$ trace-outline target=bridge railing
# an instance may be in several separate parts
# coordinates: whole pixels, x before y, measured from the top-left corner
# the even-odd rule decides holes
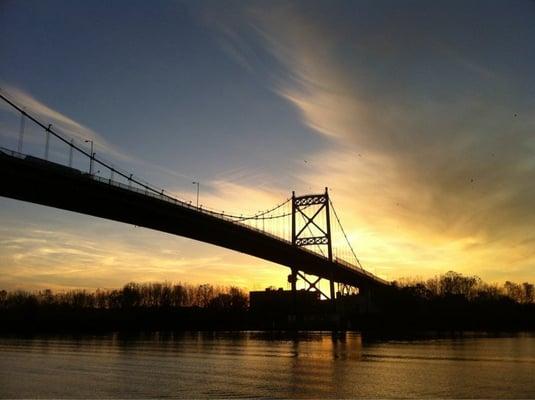
[[[25,159],[27,155],[19,152],[2,147],[0,147],[0,152],[2,152],[13,157],[15,157],[21,159]]]
[[[335,262],[346,267],[356,270],[366,275],[375,280],[381,281],[383,283],[388,284],[389,282],[368,271],[363,268],[349,262],[343,259],[336,257],[335,258]]]
[[[93,180],[123,189],[162,200],[173,204],[188,208],[194,211],[198,212],[233,223],[272,237],[289,243],[289,241],[276,235],[270,233],[243,223],[236,219],[219,212],[213,211],[209,209],[195,206],[189,202],[183,201],[167,194],[163,190],[159,194],[152,189],[142,188],[138,187],[135,183],[127,184],[118,181],[111,178],[107,178],[81,171],[75,168],[56,163],[12,150],[4,147],[0,147],[0,152],[16,158],[23,159],[31,158],[43,163],[51,165],[55,165],[81,173],[85,176]]]
[[[147,189],[139,188],[132,184],[133,185],[126,184],[109,178],[105,178],[94,174],[84,173],[84,175],[94,180],[117,187],[144,195],[159,199],[166,202],[185,207],[198,212],[228,221],[229,222],[238,223],[240,222],[221,213],[218,213],[202,207],[198,207],[189,203],[190,202],[183,201],[166,194],[164,193],[157,193]]]
[[[187,202],[182,201],[164,193],[160,194],[151,191],[138,188],[132,185],[127,185],[123,183],[95,175],[85,174],[87,176],[97,181],[148,196],[162,200],[179,206],[186,207],[194,211],[202,213],[240,226],[241,227],[261,234],[283,242],[288,244],[292,243],[289,240],[261,229],[248,225],[232,218],[228,217],[223,214],[207,210],[201,207],[197,207]],[[380,278],[360,267],[336,256],[334,262],[349,268],[360,272],[374,279],[381,280]],[[299,247],[299,250],[304,251],[319,257],[327,259],[327,257],[312,250],[305,247]]]
[[[283,242],[289,245],[291,242],[283,237],[271,233],[267,231],[247,224],[218,212],[211,211],[202,207],[197,207],[189,203],[175,198],[164,193],[159,194],[148,190],[139,188],[133,185],[128,185],[111,179],[85,173],[84,175],[87,176],[96,181],[151,197],[176,205],[190,209],[193,211],[201,213],[216,218],[224,220],[230,223],[238,225],[243,228],[253,231]],[[302,250],[318,255],[320,255],[306,248],[299,248]]]

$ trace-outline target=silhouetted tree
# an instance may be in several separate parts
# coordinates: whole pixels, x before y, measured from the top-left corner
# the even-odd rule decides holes
[[[505,297],[518,303],[529,304],[535,303],[535,290],[534,285],[527,282],[519,284],[510,281],[506,281],[502,288],[495,284],[490,284],[484,283],[478,276],[466,276],[449,270],[446,274],[429,279],[425,282],[412,279],[403,278],[395,282],[397,287],[402,288],[406,293],[416,297],[428,300],[447,297],[455,297],[466,300],[493,301],[499,301]]]
[[[527,282],[524,282],[522,285],[523,292],[522,293],[522,302],[527,304],[528,303],[533,303],[535,295],[534,290],[534,285]]]
[[[512,299],[517,302],[521,302],[522,300],[522,286],[514,282],[506,281],[504,285],[504,287],[506,295]]]

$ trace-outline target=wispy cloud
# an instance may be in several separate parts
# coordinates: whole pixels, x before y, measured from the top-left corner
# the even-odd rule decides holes
[[[535,188],[531,183],[535,175],[533,138],[535,119],[530,111],[535,101],[524,88],[517,85],[516,77],[498,65],[485,63],[494,53],[492,35],[499,37],[500,32],[491,32],[472,48],[451,40],[473,30],[466,15],[459,16],[466,23],[455,30],[440,18],[442,6],[427,5],[420,10],[426,16],[417,22],[412,18],[389,19],[390,9],[369,12],[361,19],[358,5],[337,8],[297,2],[266,7],[258,3],[240,8],[237,12],[251,29],[249,35],[255,36],[280,67],[272,81],[273,89],[300,111],[304,124],[329,140],[329,146],[320,153],[307,155],[308,169],[301,168],[297,173],[304,185],[324,182],[333,188],[347,221],[356,237],[375,232],[388,242],[391,258],[378,260],[382,265],[399,266],[411,258],[412,270],[442,264],[431,257],[426,265],[418,254],[427,254],[425,247],[432,248],[458,264],[447,267],[485,271],[485,263],[521,264],[533,266],[535,252],[520,245],[531,233],[535,218],[532,208],[535,201]],[[232,29],[237,20],[233,16],[222,33],[239,49],[240,42],[235,37],[243,28]],[[380,250],[376,241],[366,243],[374,250]],[[417,249],[417,253],[408,248],[411,241]],[[522,260],[516,259],[517,252],[523,253]],[[373,260],[372,253],[363,250]]]
[[[142,229],[135,229],[135,232],[125,232],[124,226],[102,231],[90,224],[76,231],[64,228],[42,229],[38,223],[30,227],[11,226],[7,229],[0,230],[0,245],[2,249],[0,253],[0,288],[5,289],[23,288],[28,289],[51,288],[55,289],[84,288],[90,289],[118,287],[130,281],[162,281],[200,283],[209,282],[226,285],[239,285],[243,287],[264,286],[264,282],[277,281],[277,272],[280,267],[266,268],[258,268],[263,262],[231,252],[218,249],[212,246],[204,246],[191,241]]]
[[[54,129],[59,130],[69,138],[75,138],[79,140],[94,140],[96,145],[102,150],[109,152],[115,156],[126,157],[123,153],[116,151],[111,144],[109,144],[105,138],[91,129],[77,122],[65,115],[51,108],[28,93],[20,89],[4,83],[1,90],[2,94],[24,109],[30,114],[34,116],[45,124],[52,124]],[[0,107],[5,110],[17,114],[19,113],[6,103],[2,101]]]
[[[76,139],[78,144],[82,143],[86,140],[93,140],[95,149],[99,155],[98,158],[111,161],[112,165],[117,166],[124,162],[138,166],[144,169],[148,168],[156,172],[162,173],[171,177],[184,179],[189,177],[168,168],[162,165],[156,165],[145,160],[138,158],[132,156],[108,141],[104,134],[99,133],[88,127],[76,121],[64,114],[50,107],[22,89],[3,83],[1,90],[2,94],[24,109],[39,120],[45,125],[52,124],[53,129],[61,134],[66,140]],[[8,112],[19,114],[16,110],[1,100],[0,108]],[[18,135],[17,129],[12,127],[5,127],[14,136]]]

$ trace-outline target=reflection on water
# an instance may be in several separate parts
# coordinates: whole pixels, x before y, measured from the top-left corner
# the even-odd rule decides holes
[[[276,397],[323,398],[374,397],[535,398],[535,336],[526,334],[503,337],[473,335],[444,339],[364,341],[359,334],[306,333],[295,335],[243,332],[239,333],[191,333],[126,336],[121,335],[72,337],[0,338],[0,398],[54,397],[105,398],[188,397]]]

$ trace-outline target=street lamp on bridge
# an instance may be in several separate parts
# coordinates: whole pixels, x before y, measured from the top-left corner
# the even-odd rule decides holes
[[[90,175],[92,175],[93,167],[94,152],[93,151],[94,144],[93,140],[87,139],[89,140],[85,140],[85,143],[90,143],[91,147],[90,154],[90,167],[89,171]]]
[[[199,191],[200,183],[197,181],[193,181],[192,184],[197,185],[196,202],[196,206],[198,209],[199,205]]]

